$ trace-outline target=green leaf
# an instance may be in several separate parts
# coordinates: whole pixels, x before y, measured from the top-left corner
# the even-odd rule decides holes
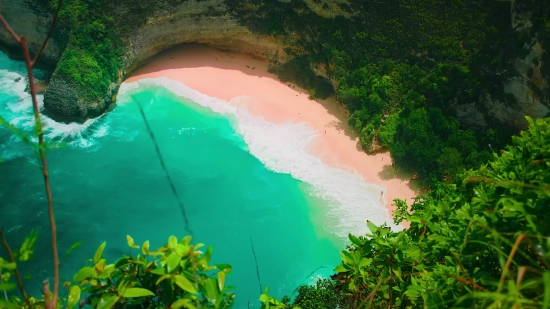
[[[225,282],[225,273],[223,272],[218,272],[218,286],[220,291],[223,291],[224,286]]]
[[[190,244],[192,237],[190,236],[185,236],[180,243],[183,245],[190,245]]]
[[[126,298],[133,297],[135,298],[140,297],[152,296],[156,295],[152,292],[146,289],[142,288],[128,288],[126,289],[125,289],[122,295],[122,296]]]
[[[157,275],[165,275],[166,273],[166,272],[165,268],[157,268],[152,270],[149,272]]]
[[[96,309],[109,309],[113,307],[120,298],[120,297],[113,293],[106,293],[101,295],[101,298],[98,303]]]
[[[147,255],[149,252],[149,241],[145,241],[141,248],[143,255]]]
[[[218,295],[218,291],[217,287],[216,280],[212,278],[208,278],[202,282],[202,286],[204,289],[207,299],[211,302],[217,301]]]
[[[176,246],[178,242],[177,243],[177,238],[174,236],[170,236],[168,240],[168,246],[170,249],[174,249]]]
[[[13,303],[3,299],[0,299],[0,308],[9,309],[19,309],[19,306]]]
[[[94,261],[94,265],[95,264],[101,259],[102,253],[106,245],[106,242],[103,242],[98,248],[95,253],[93,263]]]
[[[166,263],[167,268],[167,272],[170,273],[174,270],[175,270],[179,263],[181,259],[181,256],[173,253],[168,258]]]
[[[350,271],[342,264],[338,265],[334,270],[334,272],[341,273],[341,272],[345,272]]]
[[[218,264],[214,266],[216,267],[216,268],[227,273],[231,272],[232,266],[229,264]]]
[[[74,250],[78,248],[83,244],[81,243],[83,242],[79,241],[75,243],[66,251],[66,254],[68,254],[72,252]]]
[[[157,280],[155,284],[158,285],[160,285],[158,284],[166,279],[171,277],[171,275],[164,275],[162,276]]]
[[[119,268],[125,265],[130,263],[129,261],[129,257],[125,256],[127,257],[123,257],[118,260],[115,264],[115,268]]]
[[[362,244],[361,240],[359,238],[354,236],[355,235],[349,234],[348,237],[353,244],[358,247],[360,247]]]
[[[360,267],[365,267],[371,264],[373,260],[372,258],[362,258],[359,264]]]
[[[92,267],[82,267],[78,272],[73,278],[73,280],[79,282],[89,277],[93,274],[94,270]]]
[[[269,301],[269,296],[266,294],[261,294],[260,298],[259,298],[261,302],[266,303]]]
[[[69,293],[68,302],[68,309],[72,309],[78,302],[80,298],[81,290],[79,286],[77,285],[73,285],[75,286],[71,286]]]
[[[0,268],[3,268],[9,270],[14,270],[18,267],[17,266],[15,262],[5,262],[4,260],[0,260]]]
[[[550,272],[547,271],[542,274],[544,285],[544,292],[543,309],[547,309],[550,308]]]
[[[119,282],[117,288],[117,292],[119,295],[123,293],[123,292],[126,288],[131,282],[131,279],[127,278],[122,278]]]
[[[174,280],[177,285],[184,290],[194,294],[197,294],[197,291],[195,287],[185,276],[181,275],[176,275],[175,277],[174,275]]]
[[[139,248],[139,246],[135,245],[135,243],[133,239],[130,235],[127,235],[127,243],[129,247],[134,248]]]
[[[207,250],[204,256],[203,260],[208,264],[210,261],[212,255],[213,249],[210,245]]]
[[[188,255],[189,252],[191,247],[189,246],[184,245],[180,244],[177,244],[175,248],[175,252],[179,255],[183,255],[184,256]]]
[[[114,264],[110,264],[106,266],[105,267],[97,277],[97,278],[104,279],[109,278],[111,274],[115,269],[115,265]]]
[[[349,252],[345,251],[340,251],[340,255],[342,260],[344,264],[353,265],[354,265],[354,259]]]
[[[373,235],[374,235],[377,230],[378,229],[376,225],[371,222],[367,220],[367,226]]]
[[[27,238],[25,238],[24,242],[19,251],[19,260],[23,261],[27,261],[31,259],[34,252],[34,245],[36,241],[38,236],[38,232],[34,230],[32,230]]]
[[[187,299],[179,299],[170,306],[170,308],[174,309],[178,309],[184,307],[191,309],[196,309],[191,300]]]
[[[15,283],[9,282],[0,282],[0,291],[9,291],[14,290],[16,286]]]

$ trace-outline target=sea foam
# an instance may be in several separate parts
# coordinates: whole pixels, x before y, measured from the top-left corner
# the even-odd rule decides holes
[[[33,135],[35,122],[32,99],[31,95],[25,90],[28,84],[28,78],[21,72],[16,72],[9,70],[0,70],[0,92],[3,97],[1,104],[0,116],[6,120],[11,125],[25,133],[30,134],[32,142],[36,142],[37,138]],[[82,148],[90,148],[98,143],[94,139],[105,135],[107,129],[106,124],[101,123],[101,117],[88,120],[82,124],[78,123],[71,123],[67,124],[57,122],[46,116],[41,114],[41,121],[45,135],[46,140],[60,142],[64,142],[71,146]],[[43,110],[43,95],[37,95],[37,101],[40,112]],[[11,157],[8,153],[7,157]]]
[[[131,95],[141,89],[149,87],[164,87],[180,97],[191,101],[215,112],[223,114],[235,119],[235,128],[245,141],[249,152],[256,157],[269,169],[276,172],[289,174],[294,178],[311,185],[311,194],[325,201],[322,211],[324,215],[323,222],[326,231],[342,240],[347,238],[348,232],[358,235],[367,234],[366,219],[378,225],[385,223],[394,230],[401,230],[402,226],[394,225],[381,201],[379,192],[385,192],[385,188],[374,184],[367,184],[360,175],[324,164],[316,157],[305,152],[306,146],[319,134],[305,123],[290,122],[282,124],[276,124],[266,121],[262,118],[250,115],[246,108],[247,102],[254,99],[244,96],[235,98],[228,102],[202,94],[177,81],[162,77],[152,79],[148,78],[131,83],[123,83],[119,91],[118,104],[126,104],[132,101]]]

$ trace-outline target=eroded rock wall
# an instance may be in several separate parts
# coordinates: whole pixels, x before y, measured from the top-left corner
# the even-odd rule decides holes
[[[511,17],[510,24],[515,31],[531,38],[529,42],[524,44],[523,48],[525,56],[516,58],[513,64],[514,76],[507,80],[503,86],[504,93],[510,96],[512,103],[508,103],[493,97],[488,94],[476,103],[461,104],[456,107],[457,118],[463,123],[471,127],[485,127],[487,115],[517,128],[524,129],[528,126],[525,116],[529,116],[533,118],[541,118],[550,115],[550,90],[548,86],[548,78],[541,69],[544,62],[543,56],[545,51],[536,33],[532,34],[533,21],[533,0],[510,0]]]
[[[245,27],[238,24],[236,20],[229,15],[223,0],[215,0],[197,1],[189,0],[171,8],[170,12],[159,7],[148,16],[146,23],[129,36],[129,45],[125,57],[125,73],[128,74],[146,60],[163,50],[179,44],[193,42],[207,44],[220,49],[250,54],[268,60],[285,61],[287,57],[282,40],[271,36],[260,36],[252,33]],[[122,7],[120,14],[125,14]]]
[[[115,19],[117,24],[126,27],[119,43],[124,45],[122,64],[115,80],[111,80],[107,92],[92,99],[84,99],[77,83],[65,74],[54,72],[44,97],[45,112],[57,120],[68,122],[75,121],[82,122],[89,118],[99,116],[110,107],[123,80],[151,57],[163,50],[179,44],[191,42],[203,43],[224,50],[250,54],[260,58],[272,61],[287,61],[283,40],[270,36],[261,36],[254,34],[231,17],[223,0],[168,0],[152,2],[148,0],[120,0],[115,3],[110,3],[107,11]],[[39,0],[0,0],[3,13],[20,33],[28,36],[34,51],[46,34],[51,18],[50,11],[41,5]],[[47,60],[56,63],[61,57],[67,40],[60,43],[54,38],[48,46],[44,54]],[[0,45],[9,46],[5,33],[0,33]]]
[[[53,17],[51,11],[36,0],[0,0],[0,12],[11,27],[18,35],[26,38],[31,55],[32,57],[39,51],[43,41],[46,37]],[[68,32],[61,27],[56,27],[50,40],[43,52],[39,63],[43,67],[52,71],[58,62],[67,43],[68,37]],[[15,59],[22,59],[22,54],[20,48],[9,33],[2,27],[0,27],[0,47],[11,57]]]

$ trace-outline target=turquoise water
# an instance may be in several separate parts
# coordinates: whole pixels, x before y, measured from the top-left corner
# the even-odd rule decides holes
[[[129,94],[133,94],[141,101],[176,188],[185,205],[195,241],[214,246],[213,263],[226,262],[234,266],[227,283],[237,287],[237,308],[257,307],[260,292],[250,240],[254,243],[262,284],[278,297],[291,293],[299,284],[310,283],[318,276],[328,276],[339,261],[340,242],[326,232],[319,215],[326,202],[310,196],[311,186],[284,173],[275,173],[250,152],[250,148],[236,128],[234,117],[218,113],[177,96],[163,87],[148,86],[126,91],[114,111],[84,125],[64,125],[45,119],[48,125],[47,141],[66,143],[64,148],[49,150],[48,157],[58,229],[59,251],[63,255],[72,244],[81,241],[83,245],[62,259],[62,282],[69,279],[93,254],[100,242],[107,241],[106,254],[108,261],[128,252],[125,237],[129,233],[139,244],[149,239],[153,247],[163,245],[170,234],[181,237],[186,234],[180,209],[170,189],[136,104],[129,101]],[[37,294],[41,282],[52,274],[48,219],[42,178],[34,156],[24,144],[7,129],[0,128],[0,158],[6,161],[0,163],[0,223],[15,248],[33,227],[40,231],[34,260],[22,266],[23,274],[33,274],[26,286]],[[15,81],[24,69],[20,63],[9,60],[2,54],[0,58],[0,115],[18,128],[31,132],[32,128],[29,99],[23,90],[26,80]]]

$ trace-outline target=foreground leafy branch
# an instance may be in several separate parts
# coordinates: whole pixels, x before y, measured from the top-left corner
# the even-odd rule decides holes
[[[56,12],[47,35],[38,53],[31,59],[27,44],[26,37],[18,36],[0,13],[0,21],[5,29],[7,30],[20,47],[23,55],[27,70],[29,84],[32,100],[33,109],[35,121],[35,128],[38,139],[38,150],[41,161],[41,168],[43,175],[48,205],[48,213],[50,221],[51,233],[52,238],[51,243],[53,255],[54,277],[54,289],[52,299],[49,298],[50,292],[48,280],[44,281],[44,293],[46,296],[46,307],[49,309],[55,309],[58,301],[59,289],[59,260],[57,246],[57,232],[53,207],[53,202],[49,178],[48,166],[45,152],[44,141],[44,135],[43,128],[40,117],[40,112],[36,95],[36,89],[34,81],[34,76],[32,71],[41,54],[46,46],[55,26],[62,4],[62,0],[59,0]],[[25,295],[22,284],[20,283],[21,292]],[[25,296],[26,301],[28,301],[27,297]]]
[[[428,308],[476,308],[550,308],[550,302],[550,227],[549,223],[550,187],[550,118],[534,120],[527,117],[530,127],[519,136],[513,137],[513,144],[488,164],[466,174],[463,183],[452,184],[440,183],[425,196],[419,197],[411,207],[397,200],[396,223],[404,219],[412,223],[410,229],[395,233],[385,226],[379,227],[367,221],[370,233],[363,237],[349,236],[351,243],[347,250],[341,252],[342,264],[335,269],[337,273],[333,278],[339,282],[341,290],[350,297],[355,304],[355,308],[391,307]]]

